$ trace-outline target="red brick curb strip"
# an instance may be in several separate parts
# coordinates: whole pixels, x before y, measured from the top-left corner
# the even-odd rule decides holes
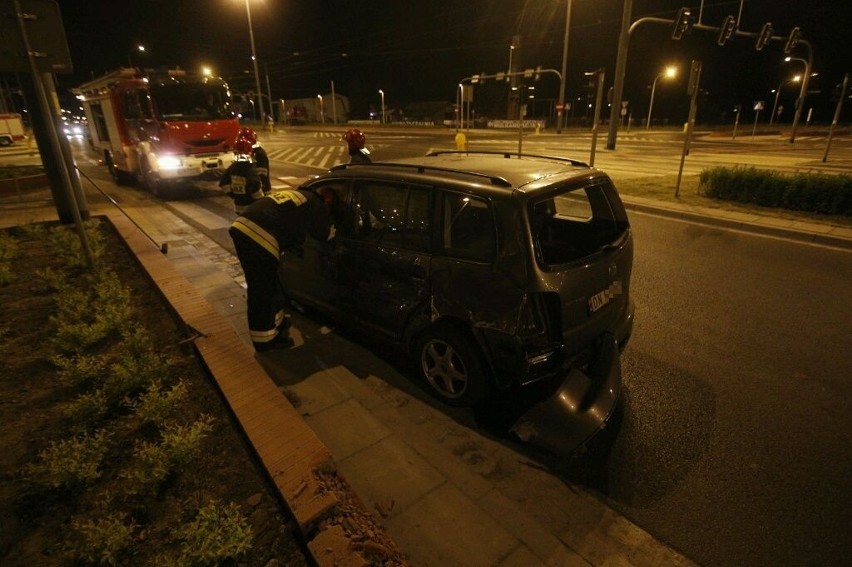
[[[404,565],[403,556],[340,476],[329,450],[304,421],[255,358],[254,353],[230,326],[177,270],[155,245],[124,216],[112,213],[106,216],[176,313],[188,327],[199,334],[194,340],[198,354],[206,365],[254,450],[264,466],[283,500],[295,518],[316,563],[321,566],[365,566],[374,564],[364,556],[375,557],[380,564]],[[364,528],[377,542],[372,546],[365,546],[363,534],[353,533],[352,525]],[[335,478],[329,483],[329,474]],[[382,553],[370,552],[375,548]]]

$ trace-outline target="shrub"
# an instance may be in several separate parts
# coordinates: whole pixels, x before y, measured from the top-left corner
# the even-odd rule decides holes
[[[852,216],[852,175],[831,175],[819,173],[800,173],[789,175],[771,171],[740,167],[729,168],[721,167],[704,169],[699,176],[699,193],[712,198],[755,204],[767,207],[780,207],[791,210],[803,211],[821,214]]]
[[[193,564],[216,564],[226,559],[236,559],[252,547],[252,531],[247,519],[242,515],[237,505],[233,503],[225,505],[213,501],[200,510],[193,521],[181,527],[177,532],[178,537],[182,542],[182,558],[188,560]]]
[[[203,416],[190,425],[171,424],[166,426],[163,431],[163,444],[172,463],[176,466],[186,466],[200,454],[202,441],[208,433],[212,431],[213,418],[209,416]]]
[[[127,395],[134,395],[143,390],[145,386],[151,383],[159,383],[168,373],[171,362],[168,356],[154,352],[151,348],[140,348],[139,344],[130,344],[126,341],[121,344],[121,353],[116,361],[112,365],[105,381],[105,387],[110,400],[117,401],[124,399]]]
[[[102,390],[98,389],[89,392],[83,393],[66,405],[65,410],[66,416],[71,420],[73,428],[77,431],[85,431],[91,426],[108,414],[110,407],[106,396]]]
[[[84,253],[78,232],[72,226],[53,226],[49,231],[50,240],[59,256],[63,258],[70,267],[88,267],[88,261]],[[105,241],[99,227],[100,223],[97,219],[92,219],[83,223],[87,241],[92,258],[97,264],[103,256],[105,249]]]
[[[137,418],[144,423],[152,423],[158,425],[165,425],[167,421],[180,414],[182,405],[187,398],[187,385],[182,379],[169,390],[163,390],[160,384],[156,382],[150,385],[148,391],[142,394],[136,400],[125,400],[126,405],[132,409]]]
[[[56,442],[51,442],[48,447],[40,452],[38,456],[38,461],[25,467],[25,474],[33,484],[55,488],[93,481],[100,476],[99,468],[108,448],[109,435],[103,429],[92,435],[85,434],[74,438]]]
[[[130,467],[120,475],[130,482],[126,489],[129,494],[140,494],[154,492],[163,480],[167,477],[171,470],[169,457],[164,447],[156,443],[141,441],[136,443],[133,453],[134,458]]]
[[[51,361],[59,368],[58,376],[61,382],[67,386],[75,388],[92,384],[99,384],[103,382],[108,362],[104,355],[91,355],[81,354],[66,356],[60,354],[52,357]]]
[[[122,556],[122,552],[131,545],[136,525],[132,519],[128,520],[126,514],[119,512],[112,512],[95,519],[76,517],[72,518],[73,535],[66,545],[67,551],[75,560],[93,564],[117,565]]]

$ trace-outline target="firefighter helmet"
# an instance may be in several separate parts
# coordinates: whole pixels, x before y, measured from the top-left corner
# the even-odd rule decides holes
[[[238,160],[242,156],[250,157],[253,153],[253,149],[251,141],[245,138],[238,138],[234,141],[234,152]]]
[[[237,139],[242,138],[246,139],[254,146],[257,142],[257,134],[253,129],[249,128],[241,128],[238,132]]]
[[[347,142],[350,149],[360,150],[360,149],[364,148],[366,140],[365,136],[360,130],[356,128],[348,129],[343,136],[343,140]]]

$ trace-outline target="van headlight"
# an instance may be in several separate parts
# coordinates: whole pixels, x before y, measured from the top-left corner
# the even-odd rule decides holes
[[[160,170],[172,170],[177,169],[181,167],[181,161],[179,158],[172,156],[163,156],[158,158],[157,162]]]

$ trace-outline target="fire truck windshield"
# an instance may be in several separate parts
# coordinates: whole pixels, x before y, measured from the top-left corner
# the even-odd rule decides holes
[[[159,119],[164,120],[172,120],[176,119],[192,121],[211,120],[234,117],[227,91],[224,87],[219,85],[192,83],[171,83],[162,85],[151,85],[151,95],[155,110]]]

